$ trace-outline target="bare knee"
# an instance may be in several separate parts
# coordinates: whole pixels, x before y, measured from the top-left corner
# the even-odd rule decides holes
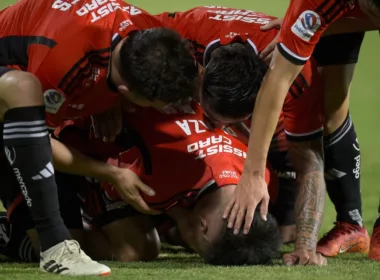
[[[36,106],[40,106],[44,105],[43,99],[42,88],[41,84],[37,77],[31,73],[20,71],[10,71],[2,76],[0,79],[0,98],[2,105],[2,111],[18,107]]]
[[[129,240],[124,242],[121,246],[117,248],[114,256],[116,261],[125,262],[150,261],[151,261],[157,258],[160,252],[160,247],[161,247],[159,238],[155,229],[154,232],[150,233],[145,236],[142,236],[140,239],[133,243]]]
[[[138,215],[140,216],[129,217],[113,222],[101,228],[103,232],[107,237],[110,247],[107,251],[108,251],[113,260],[124,262],[147,261],[153,260],[158,256],[160,249],[160,242],[158,234],[149,216]]]

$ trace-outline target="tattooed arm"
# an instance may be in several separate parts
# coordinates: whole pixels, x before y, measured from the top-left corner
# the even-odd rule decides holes
[[[296,220],[296,245],[295,252],[284,256],[284,262],[289,265],[296,264],[308,264],[321,265],[325,264],[325,259],[320,255],[316,253],[316,249],[320,227],[322,222],[322,218],[324,210],[326,187],[325,189],[322,137],[315,140],[306,142],[288,142],[289,151],[292,163],[297,173],[297,194],[295,206]]]

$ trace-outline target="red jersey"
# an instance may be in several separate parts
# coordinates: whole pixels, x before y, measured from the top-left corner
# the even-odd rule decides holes
[[[107,83],[108,67],[112,49],[125,37],[132,31],[162,26],[159,21],[141,9],[119,0],[22,0],[0,12],[0,66],[6,66],[33,73],[37,76],[43,87],[48,124],[53,125],[63,119],[80,117],[101,112],[109,108],[118,101],[119,95],[108,87]]]
[[[347,17],[361,18],[365,17],[361,10],[356,0],[291,0],[284,19],[279,39],[278,48],[281,54],[291,62],[298,65],[305,64],[312,54],[315,47],[323,33],[330,25],[340,18]]]
[[[130,128],[118,138],[114,144],[109,144],[96,140],[89,141],[86,134],[72,133],[65,133],[65,129],[61,132],[57,130],[63,142],[93,156],[97,154],[111,164],[133,170],[142,180],[156,191],[156,196],[144,196],[145,201],[152,207],[159,210],[165,210],[175,205],[186,206],[193,203],[198,194],[215,183],[219,187],[238,183],[243,170],[244,162],[246,157],[247,147],[237,139],[223,131],[218,129],[211,132],[203,121],[203,112],[198,104],[194,103],[184,107],[187,114],[182,113],[165,114],[153,109],[141,108],[136,113],[125,116],[129,124],[137,133],[136,137]],[[102,184],[108,193],[108,197],[114,200],[120,199],[117,194],[109,184]],[[126,137],[135,137],[134,148],[126,150]],[[74,124],[80,126],[79,121],[68,121],[63,126]],[[266,177],[269,183],[269,170]]]
[[[155,16],[170,27],[177,30],[183,37],[187,39],[193,44],[198,62],[207,65],[213,50],[221,45],[228,44],[235,41],[244,41],[248,42],[256,53],[260,52],[278,35],[278,30],[271,30],[263,33],[259,28],[275,18],[264,14],[248,10],[234,9],[217,6],[206,6],[204,7],[198,7],[185,12],[173,13],[165,13]],[[322,135],[323,119],[323,91],[321,78],[317,70],[317,66],[314,60],[310,60],[305,66],[300,75],[296,78],[287,95],[283,107],[284,125],[288,138],[292,139],[301,137],[304,138],[318,137]]]
[[[278,178],[295,179],[295,171],[291,163],[288,151],[288,142],[286,138],[286,134],[284,130],[284,118],[283,114],[281,114],[274,134],[269,148],[268,155],[268,162],[271,168],[271,175],[277,174]],[[250,132],[251,120],[245,120],[247,121],[226,128],[226,131],[237,138],[246,145],[248,145],[249,136]],[[272,185],[272,179],[270,184]],[[272,187],[269,189],[273,189],[273,185]]]

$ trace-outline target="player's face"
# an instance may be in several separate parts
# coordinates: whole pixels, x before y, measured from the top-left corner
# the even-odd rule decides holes
[[[203,256],[205,251],[209,248],[210,244],[214,243],[219,238],[222,227],[226,226],[225,222],[222,217],[224,210],[235,190],[236,185],[229,185],[211,192],[200,199],[190,214],[188,228],[183,229],[180,233],[184,232],[187,236],[187,240],[184,240],[189,246],[201,256]]]
[[[201,105],[203,109],[205,115],[215,127],[221,127],[235,124],[241,122],[243,122],[248,119],[251,115],[244,116],[239,118],[231,118],[217,114],[212,108],[210,105],[205,102],[201,101]]]
[[[219,114],[214,110],[212,105],[203,98],[203,94],[201,92],[200,94],[200,104],[204,112],[204,114],[207,118],[213,125],[215,127],[221,127],[235,124],[246,120],[252,115],[250,114],[237,118],[233,118],[225,116],[223,116]]]
[[[359,0],[359,4],[361,9],[367,16],[376,26],[380,28],[380,8],[377,8],[375,4],[374,3],[373,4],[374,0]]]
[[[164,101],[156,100],[152,101],[144,98],[138,95],[133,92],[127,92],[124,94],[121,92],[124,99],[129,102],[141,107],[151,107],[159,110],[169,105],[167,104],[169,103],[162,102]]]

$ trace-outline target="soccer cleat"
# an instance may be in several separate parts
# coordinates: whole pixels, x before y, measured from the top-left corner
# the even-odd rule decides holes
[[[370,250],[369,255],[369,259],[380,262],[380,226],[376,227],[375,226],[371,240]]]
[[[71,240],[66,240],[41,253],[40,268],[42,271],[52,273],[64,275],[77,276],[107,276],[111,274],[110,268],[106,266],[94,261],[89,257],[81,250],[80,246],[77,241]]]
[[[347,253],[368,253],[370,240],[367,230],[363,227],[344,222],[339,222],[338,220],[333,228],[320,239],[317,246],[317,251],[326,257],[334,257],[340,254]]]

